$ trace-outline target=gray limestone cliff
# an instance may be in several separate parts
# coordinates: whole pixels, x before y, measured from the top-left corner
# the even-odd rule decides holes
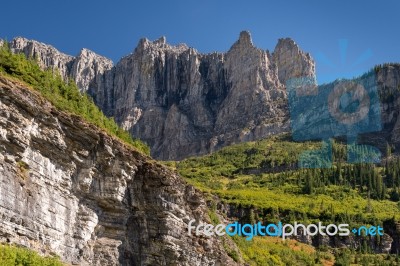
[[[290,77],[291,75],[314,76],[314,63],[308,54],[302,53],[294,43],[285,39],[279,40],[276,51],[272,53],[254,47],[249,32],[242,32],[237,42],[225,53],[201,54],[196,50],[185,45],[172,46],[166,43],[164,38],[151,42],[146,39],[142,39],[133,53],[123,58],[113,69],[109,76],[114,80],[103,79],[106,83],[90,87],[88,92],[107,115],[115,117],[116,121],[131,133],[149,144],[154,157],[164,159],[180,159],[193,155],[204,154],[234,143],[258,139],[288,130],[286,95],[283,83],[278,77]],[[285,62],[295,62],[292,66]],[[287,52],[294,48],[296,52]]]
[[[25,246],[43,253],[51,253],[59,255],[63,261],[74,264],[88,265],[236,265],[227,255],[220,239],[215,237],[189,236],[187,232],[187,223],[192,219],[209,222],[204,201],[201,194],[192,187],[184,183],[177,174],[104,133],[95,127],[83,121],[79,117],[60,112],[35,92],[23,85],[0,76],[0,241],[13,243]]]
[[[106,115],[113,117],[125,129],[150,145],[152,154],[155,158],[166,159],[180,159],[193,155],[204,154],[234,143],[259,139],[272,134],[288,131],[288,116],[284,84],[287,78],[302,76],[315,77],[315,65],[310,55],[301,51],[292,39],[280,39],[273,53],[255,47],[248,32],[244,31],[228,52],[204,54],[183,44],[175,46],[168,45],[164,37],[152,42],[146,39],[141,39],[133,53],[123,58],[114,66],[106,59],[86,50],[76,57],[65,56],[52,47],[20,38],[15,39],[11,44],[12,50],[38,57],[42,66],[58,68],[64,77],[72,76],[83,91],[87,91]]]
[[[279,39],[279,40],[273,54],[273,60],[276,64],[278,69],[278,77],[281,84],[285,84],[287,80],[291,78],[308,77],[315,77],[315,64],[309,53],[306,53],[300,50],[299,46],[290,38]]]
[[[23,52],[28,56],[38,58],[42,67],[58,69],[64,78],[73,77],[82,91],[88,92],[106,115],[112,117],[125,129],[150,145],[152,154],[155,158],[166,159],[180,159],[190,156],[208,153],[230,144],[260,139],[273,134],[289,131],[289,117],[285,83],[289,78],[304,77],[315,78],[315,64],[309,53],[303,52],[295,42],[289,38],[279,39],[273,52],[262,50],[253,45],[250,34],[245,31],[240,33],[239,38],[226,53],[217,53],[203,54],[183,44],[173,46],[168,44],[164,37],[152,42],[142,38],[133,52],[122,58],[114,67],[111,61],[84,48],[78,56],[72,57],[61,53],[51,46],[21,38],[14,39],[10,44],[14,52]],[[400,149],[399,95],[400,73],[399,65],[387,64],[376,73],[377,85],[382,98],[382,116],[383,130],[377,134],[368,134],[363,138],[376,145],[384,152],[387,141]],[[321,87],[333,86],[332,82]],[[312,117],[310,121],[318,120],[318,117]]]

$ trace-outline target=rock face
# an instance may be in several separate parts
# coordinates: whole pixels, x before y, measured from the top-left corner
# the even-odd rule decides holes
[[[82,52],[80,56],[74,58],[61,54],[53,48],[36,42],[18,38],[12,42],[11,46],[16,52],[21,51],[28,55],[38,56],[43,66],[59,68],[63,76],[73,76],[81,89],[88,92],[106,115],[114,117],[116,121],[133,135],[149,143],[154,158],[167,159],[181,159],[188,156],[203,154],[233,143],[258,139],[288,130],[288,118],[284,85],[287,78],[302,76],[315,77],[315,65],[310,55],[301,51],[294,41],[289,39],[280,39],[273,53],[256,48],[252,43],[250,34],[242,31],[238,40],[227,53],[219,53],[203,54],[183,44],[176,46],[168,45],[164,37],[152,42],[142,38],[133,53],[121,59],[115,66],[111,68],[111,62],[90,52]]]
[[[308,77],[315,78],[315,65],[310,55],[301,51],[297,44],[289,38],[279,39],[273,53],[256,48],[252,43],[250,34],[244,30],[228,52],[222,53],[203,54],[183,44],[175,46],[168,45],[164,37],[152,42],[146,39],[140,40],[134,52],[123,58],[114,66],[111,61],[84,48],[76,58],[61,53],[51,46],[21,38],[14,39],[10,44],[14,52],[22,52],[31,57],[37,57],[42,67],[58,69],[64,78],[73,77],[82,91],[88,92],[106,115],[113,117],[122,127],[149,144],[153,157],[161,159],[180,159],[193,155],[204,154],[234,143],[259,139],[272,134],[290,131],[285,84],[289,78]],[[377,134],[368,134],[360,137],[385,151],[386,141],[400,149],[399,99],[400,69],[399,65],[392,64],[381,67],[376,76],[379,91],[382,96],[382,121],[385,128]],[[308,118],[313,121],[319,117]]]
[[[20,244],[44,253],[53,252],[69,263],[87,265],[236,265],[225,253],[219,238],[190,237],[187,233],[187,224],[190,219],[201,221],[208,220],[205,210],[205,203],[200,194],[192,187],[187,185],[173,172],[128,147],[78,118],[59,111],[32,91],[13,81],[0,77],[0,241]]]
[[[89,93],[106,114],[114,117],[124,128],[150,145],[154,157],[162,159],[181,159],[188,156],[207,153],[233,143],[257,139],[288,130],[285,89],[279,76],[286,77],[293,75],[314,76],[314,64],[309,55],[301,52],[293,41],[280,40],[273,55],[253,46],[249,32],[242,32],[238,40],[227,53],[202,54],[186,45],[171,46],[166,43],[164,38],[151,42],[143,38],[133,53],[120,61],[112,71],[113,83],[105,79],[106,85],[90,86]],[[295,53],[289,50],[295,48]],[[294,63],[289,65],[289,61]]]
[[[293,40],[289,38],[284,39],[279,39],[273,55],[273,60],[276,64],[278,68],[278,74],[279,80],[281,84],[285,84],[287,80],[291,78],[308,77],[315,77],[315,64],[309,53],[302,52]]]

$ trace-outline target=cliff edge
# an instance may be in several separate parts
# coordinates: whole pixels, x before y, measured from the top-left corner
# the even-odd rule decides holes
[[[220,239],[191,236],[187,235],[187,222],[192,219],[203,221],[208,220],[205,203],[200,193],[190,186],[184,183],[177,174],[131,148],[77,117],[58,110],[36,92],[17,81],[0,75],[0,240],[25,246],[43,253],[55,253],[68,263],[83,265],[221,265],[236,265],[223,249]]]

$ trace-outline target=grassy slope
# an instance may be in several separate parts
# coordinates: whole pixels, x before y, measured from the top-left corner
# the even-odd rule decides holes
[[[280,220],[287,222],[297,220],[305,223],[319,221],[337,221],[341,219],[354,225],[363,224],[379,223],[392,218],[399,219],[399,204],[386,198],[380,200],[370,199],[367,192],[357,187],[353,188],[347,184],[333,184],[316,188],[311,194],[303,191],[305,170],[293,168],[301,151],[320,147],[320,143],[312,142],[298,143],[290,141],[286,135],[272,137],[261,141],[244,143],[227,147],[213,154],[200,157],[191,158],[178,162],[165,162],[170,166],[177,169],[180,174],[190,183],[205,192],[219,196],[222,201],[266,211],[266,216],[259,212],[256,220],[266,219],[272,222]],[[333,265],[334,261],[332,251],[328,252],[316,251],[312,247],[301,244],[285,243],[275,238],[261,237],[255,237],[253,241],[246,241],[241,238],[234,239],[241,251],[244,258],[252,265],[312,265],[316,264]],[[336,253],[337,265],[346,265],[350,260],[354,265],[377,262],[369,265],[395,265],[395,256],[373,255],[350,253]],[[336,157],[340,157],[340,150],[343,154],[343,145],[335,144]],[[256,174],[243,174],[246,169],[261,170]],[[383,167],[376,167],[378,172],[383,175]],[[293,249],[292,245],[298,245],[302,248]],[[335,162],[334,168],[338,166]]]
[[[303,265],[324,265],[326,266],[334,264],[334,256],[328,252],[321,252],[317,251],[311,246],[293,240],[281,241],[280,239],[272,237],[256,237],[251,241],[247,241],[241,237],[234,237],[235,242],[241,251],[244,259],[251,265],[257,266],[268,265],[279,265],[283,266],[288,265],[298,266]]]
[[[112,118],[107,118],[93,102],[91,98],[85,94],[81,94],[79,90],[72,79],[65,83],[58,74],[54,74],[52,70],[42,71],[34,59],[26,59],[25,55],[21,54],[12,54],[5,43],[4,47],[0,47],[0,74],[4,76],[15,78],[37,91],[59,109],[76,115],[104,130],[109,134],[118,138],[125,143],[146,154],[150,153],[149,147],[138,139],[134,139],[125,131],[118,127],[118,126]]]
[[[166,163],[176,168],[181,175],[190,183],[204,191],[218,195],[222,199],[227,202],[260,209],[275,210],[280,213],[291,212],[295,215],[304,214],[311,220],[318,220],[327,215],[338,217],[342,215],[351,216],[359,222],[371,222],[376,219],[380,221],[394,217],[400,219],[399,203],[386,199],[380,200],[368,199],[366,191],[362,192],[349,186],[332,184],[314,189],[313,193],[303,193],[304,179],[305,172],[301,169],[267,173],[262,169],[262,165],[267,165],[266,169],[281,169],[282,166],[295,164],[301,151],[318,148],[320,144],[311,142],[303,143],[297,143],[289,141],[286,136],[276,136],[265,140],[240,144],[227,147],[213,154],[202,157],[190,158],[180,162],[172,162]],[[260,169],[260,174],[241,174],[245,168]]]

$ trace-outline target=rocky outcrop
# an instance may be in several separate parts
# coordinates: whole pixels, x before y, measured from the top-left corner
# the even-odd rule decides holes
[[[192,187],[185,184],[177,174],[127,146],[77,117],[59,111],[32,90],[0,76],[0,241],[14,243],[29,247],[43,253],[54,253],[60,256],[64,262],[82,265],[231,265],[235,264],[226,254],[219,239],[191,236],[187,234],[187,224],[190,219],[207,221],[206,206],[201,194]]]
[[[253,44],[249,33],[244,31],[240,35],[239,39],[227,53],[201,54],[196,50],[183,44],[175,46],[168,45],[164,37],[152,42],[146,39],[141,39],[133,53],[121,59],[114,67],[105,59],[88,52],[74,58],[57,53],[54,48],[20,38],[13,41],[11,46],[16,52],[21,51],[28,55],[38,56],[42,65],[48,67],[58,66],[63,76],[73,76],[81,89],[88,92],[106,115],[114,117],[117,122],[134,136],[150,144],[153,157],[164,159],[181,159],[188,156],[207,153],[233,143],[258,139],[288,130],[288,115],[286,105],[286,94],[284,85],[287,78],[302,76],[315,77],[315,65],[310,55],[301,51],[294,41],[289,39],[280,39],[273,53],[256,48]]]
[[[62,53],[53,47],[33,40],[29,40],[21,37],[16,37],[10,44],[12,51],[16,53],[24,53],[29,58],[33,58],[37,59],[40,66],[44,69],[50,69],[57,70],[64,79],[73,78],[76,82],[79,88],[83,91],[87,90],[90,82],[96,83],[100,83],[103,77],[104,72],[111,69],[113,65],[112,61],[104,57],[98,55],[91,51],[83,48],[78,55],[74,57]]]
[[[276,64],[278,71],[278,77],[281,84],[285,84],[287,80],[291,78],[310,77],[315,77],[315,64],[313,60],[309,54],[302,51],[292,39],[288,38],[278,39],[278,43],[274,51],[273,56],[273,60]]]

